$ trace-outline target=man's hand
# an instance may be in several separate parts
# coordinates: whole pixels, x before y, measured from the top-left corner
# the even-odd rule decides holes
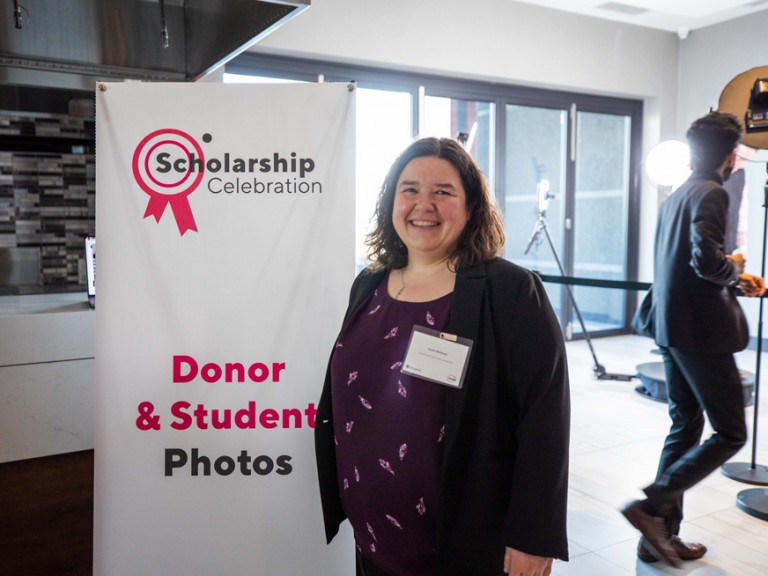
[[[744,273],[746,262],[744,255],[740,253],[734,253],[726,256],[736,263],[738,270],[740,274]]]
[[[504,572],[512,576],[550,576],[552,563],[552,558],[548,558],[530,555],[514,549],[507,547],[504,560]]]
[[[766,292],[766,287],[762,277],[744,273],[739,274],[738,285],[744,294],[749,297],[761,296]]]

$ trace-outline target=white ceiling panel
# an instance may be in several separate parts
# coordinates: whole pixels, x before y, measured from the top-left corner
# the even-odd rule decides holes
[[[676,32],[682,29],[693,30],[719,23],[760,11],[768,9],[768,0],[617,0],[613,1],[603,0],[511,0],[544,7],[669,31]]]

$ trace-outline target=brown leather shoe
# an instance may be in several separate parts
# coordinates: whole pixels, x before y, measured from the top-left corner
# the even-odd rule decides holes
[[[633,501],[620,510],[621,512],[634,527],[640,531],[645,540],[645,547],[657,560],[663,560],[673,567],[681,567],[681,560],[673,547],[664,527],[664,522],[662,518],[650,515],[641,509],[641,501]]]
[[[699,543],[688,543],[683,541],[677,536],[672,536],[669,541],[670,546],[677,554],[680,559],[685,561],[696,560],[702,557],[706,554],[707,550],[706,546]],[[652,553],[647,545],[647,541],[643,536],[638,543],[637,554],[638,559],[646,563],[651,563],[655,562],[659,559]]]

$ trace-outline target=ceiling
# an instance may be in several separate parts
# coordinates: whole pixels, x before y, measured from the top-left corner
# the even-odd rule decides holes
[[[768,9],[768,0],[619,0],[615,1],[597,0],[515,0],[524,3],[606,19],[678,33],[682,39],[691,31]]]

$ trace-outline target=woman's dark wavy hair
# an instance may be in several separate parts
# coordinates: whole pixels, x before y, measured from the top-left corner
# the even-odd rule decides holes
[[[454,270],[471,266],[500,255],[505,239],[504,227],[501,215],[488,189],[485,177],[476,162],[460,143],[453,139],[428,137],[416,140],[399,155],[387,173],[378,197],[374,220],[374,229],[365,237],[369,250],[368,256],[372,269],[395,269],[405,267],[408,261],[407,249],[397,234],[392,221],[394,200],[398,180],[406,165],[414,159],[422,157],[433,157],[449,161],[458,172],[466,195],[466,203],[469,219],[461,235],[456,249],[449,264]]]
[[[691,156],[691,166],[694,170],[703,171],[716,171],[738,144],[742,135],[742,127],[738,118],[730,113],[718,112],[712,112],[694,121],[688,130],[686,135],[689,145]]]

